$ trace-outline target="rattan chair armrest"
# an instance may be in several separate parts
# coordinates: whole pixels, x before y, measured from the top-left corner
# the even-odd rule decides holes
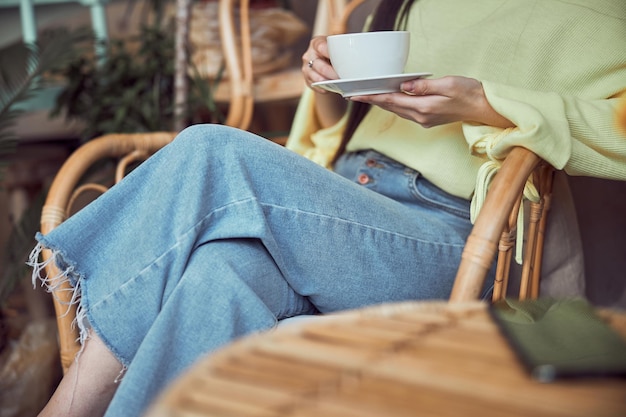
[[[511,150],[506,158],[489,189],[485,202],[476,220],[463,252],[461,261],[450,298],[452,302],[475,300],[479,298],[488,272],[491,267],[496,255],[501,234],[508,222],[510,214],[521,197],[526,181],[541,161],[540,157],[525,148],[518,147]]]

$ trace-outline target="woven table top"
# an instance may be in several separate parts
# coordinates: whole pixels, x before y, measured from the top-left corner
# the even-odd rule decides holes
[[[201,360],[166,391],[151,408],[147,417],[182,416],[317,416],[389,417],[394,416],[569,416],[626,416],[626,378],[573,379],[544,384],[531,379],[492,320],[485,303],[452,304],[441,302],[408,302],[374,307],[326,316],[279,327],[272,331],[244,338]],[[600,315],[626,338],[626,315],[604,311]]]

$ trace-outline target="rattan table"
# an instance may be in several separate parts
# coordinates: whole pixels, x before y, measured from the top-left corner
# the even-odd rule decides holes
[[[525,416],[582,416],[587,417],[626,416],[626,380],[617,378],[570,380],[547,384],[536,382],[530,378],[491,319],[485,303],[450,304],[441,302],[420,303],[410,302],[357,310],[284,326],[269,332],[244,338],[199,361],[193,368],[175,382],[156,402],[148,412],[148,417],[215,416],[251,417],[294,416],[330,417],[335,416],[373,417],[424,416]],[[602,316],[626,338],[626,316],[603,311]]]

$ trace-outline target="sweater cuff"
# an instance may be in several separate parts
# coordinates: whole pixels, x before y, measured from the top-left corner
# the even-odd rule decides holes
[[[514,123],[516,127],[504,129],[475,124],[463,123],[463,132],[472,153],[476,155],[486,156],[493,161],[502,161],[513,147],[522,146],[534,152],[557,169],[562,169],[570,158],[572,146],[562,98],[554,93],[536,92],[484,81],[483,86],[487,100],[496,111]]]

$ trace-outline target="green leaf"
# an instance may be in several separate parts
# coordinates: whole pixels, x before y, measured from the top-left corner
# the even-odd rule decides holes
[[[25,101],[32,97],[46,85],[44,74],[59,65],[64,65],[74,56],[75,50],[69,47],[74,43],[86,40],[92,37],[91,32],[84,29],[71,32],[57,29],[45,32],[37,44],[16,43],[0,49],[0,180],[2,179],[7,163],[6,159],[14,150],[17,144],[17,138],[11,130],[16,119],[23,112],[15,108],[16,105]]]

